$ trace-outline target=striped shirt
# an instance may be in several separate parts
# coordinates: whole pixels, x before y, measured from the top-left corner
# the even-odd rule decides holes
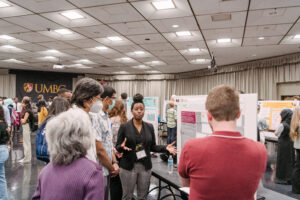
[[[172,128],[176,127],[177,115],[177,113],[175,109],[173,108],[169,108],[167,111],[167,127]]]

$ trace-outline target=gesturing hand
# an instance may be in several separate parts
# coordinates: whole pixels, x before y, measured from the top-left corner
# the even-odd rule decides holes
[[[177,152],[175,145],[174,147],[175,142],[172,143],[168,145],[167,144],[166,150],[170,151],[168,152],[174,155],[178,153]]]
[[[125,138],[121,145],[122,148],[127,151],[131,151],[132,149],[127,147],[125,144],[126,144],[127,139]]]

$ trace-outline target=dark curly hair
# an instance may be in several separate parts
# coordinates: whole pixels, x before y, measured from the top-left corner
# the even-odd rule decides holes
[[[135,104],[140,103],[142,103],[144,105],[143,99],[144,99],[143,95],[140,94],[140,93],[136,93],[138,94],[135,94],[133,98],[133,102],[131,106],[131,110],[133,110]]]

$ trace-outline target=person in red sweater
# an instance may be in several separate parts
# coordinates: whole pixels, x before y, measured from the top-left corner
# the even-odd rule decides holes
[[[185,143],[180,156],[180,162],[178,168],[179,173],[182,179],[183,186],[190,187],[190,200],[234,200],[253,200],[256,191],[258,187],[259,181],[266,168],[267,156],[267,151],[263,144],[243,137],[237,130],[236,125],[236,121],[240,116],[241,113],[239,105],[239,94],[233,88],[223,85],[212,89],[209,93],[206,102],[207,117],[213,133],[209,136],[202,138],[198,138],[189,140]]]

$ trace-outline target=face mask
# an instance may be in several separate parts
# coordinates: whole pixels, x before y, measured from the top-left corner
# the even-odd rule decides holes
[[[91,108],[90,107],[90,112],[95,113],[99,113],[102,109],[103,108],[102,101],[98,101],[94,103],[93,104]]]
[[[114,107],[115,103],[115,101],[114,99],[112,105],[109,106],[108,110],[110,110]]]

